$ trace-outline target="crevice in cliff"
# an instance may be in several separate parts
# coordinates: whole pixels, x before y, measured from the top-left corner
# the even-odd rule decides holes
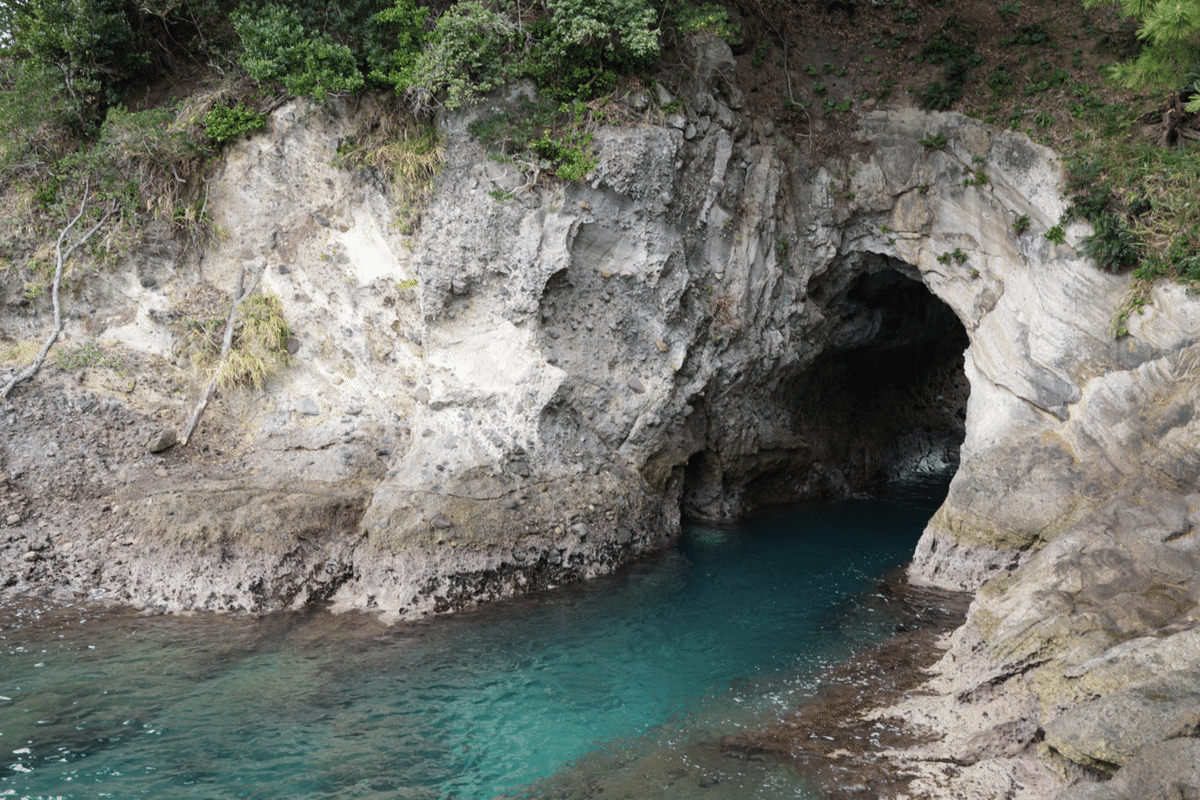
[[[775,388],[758,414],[759,441],[735,455],[713,446],[692,456],[686,468],[683,509],[687,514],[714,518],[734,516],[762,505],[811,498],[843,495],[875,483],[917,473],[931,473],[955,469],[964,434],[969,387],[962,362],[969,340],[957,315],[913,276],[912,267],[887,257],[869,254],[855,257],[854,271],[833,270],[829,286],[813,286],[809,297],[822,305],[825,321],[823,336],[830,344],[817,357],[787,375],[776,376]]]

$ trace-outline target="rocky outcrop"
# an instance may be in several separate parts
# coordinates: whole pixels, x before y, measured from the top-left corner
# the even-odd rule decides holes
[[[194,440],[189,469],[114,472],[109,481],[123,515],[125,566],[102,578],[124,600],[167,608],[270,609],[320,600],[400,617],[442,611],[602,573],[672,538],[682,511],[713,517],[735,516],[761,503],[840,493],[907,472],[958,466],[949,496],[924,533],[909,575],[915,583],[979,592],[966,623],[952,638],[928,694],[891,710],[943,737],[936,745],[888,754],[928,796],[1049,796],[1069,783],[1117,774],[1104,790],[1073,788],[1069,797],[1128,796],[1153,782],[1155,766],[1192,758],[1194,641],[1198,589],[1196,372],[1200,306],[1177,287],[1161,286],[1126,338],[1113,339],[1109,322],[1128,281],[1097,271],[1072,249],[1087,229],[1072,225],[1062,246],[1041,235],[1063,212],[1055,154],[1021,137],[954,115],[895,109],[865,114],[844,157],[819,161],[765,121],[743,117],[736,87],[708,80],[730,56],[718,42],[700,52],[681,115],[596,131],[597,166],[585,184],[538,184],[510,199],[506,193],[529,183],[516,165],[493,162],[466,127],[473,118],[515,102],[519,87],[487,107],[441,119],[447,160],[416,240],[393,230],[389,188],[375,176],[332,166],[338,144],[370,108],[289,104],[276,111],[266,132],[231,147],[210,186],[208,209],[227,236],[203,258],[170,244],[146,246],[117,269],[78,284],[69,334],[127,346],[169,382],[113,388],[81,375],[89,392],[120,393],[157,426],[186,415],[177,332],[170,323],[230,289],[243,267],[284,304],[296,363],[264,392],[226,395]],[[27,474],[37,449],[7,448],[8,474]],[[36,319],[4,319],[10,337],[32,336]]]

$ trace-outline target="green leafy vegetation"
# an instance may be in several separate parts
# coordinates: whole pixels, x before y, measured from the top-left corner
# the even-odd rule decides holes
[[[222,144],[233,140],[238,137],[258,130],[264,127],[267,115],[254,112],[245,108],[240,102],[236,107],[221,105],[214,106],[203,118],[204,134]]]
[[[933,135],[926,133],[922,138],[918,140],[919,144],[928,149],[933,149],[940,150],[944,148],[948,141],[944,132],[939,131],[938,133]]]
[[[292,95],[310,95],[319,100],[324,98],[328,92],[353,92],[363,88],[364,78],[358,67],[354,54],[348,46],[334,41],[328,34],[312,31],[305,26],[298,12],[276,4],[268,4],[257,8],[240,8],[231,15],[231,21],[244,47],[238,61],[253,78],[261,82],[272,81],[282,84]]]
[[[103,367],[125,375],[128,371],[128,367],[124,360],[117,355],[109,353],[104,347],[95,340],[91,339],[77,344],[62,346],[53,351],[55,364],[60,370],[72,372],[91,367]]]
[[[482,140],[492,152],[492,159],[519,165],[531,173],[534,183],[542,173],[567,181],[580,180],[594,169],[597,162],[592,153],[592,110],[582,101],[558,104],[544,97],[532,98],[523,95],[512,109],[487,115],[468,126],[468,131]]]
[[[1007,2],[999,4],[998,11],[1001,16],[1008,20],[1014,19],[1019,16],[1022,9],[1022,2]]]
[[[1130,88],[1178,88],[1195,93],[1187,107],[1190,112],[1200,112],[1200,0],[1124,0],[1118,4],[1099,0],[1085,0],[1085,7],[1112,6],[1120,16],[1138,21],[1137,37],[1145,44],[1136,56],[1112,67],[1109,72],[1115,79]]]

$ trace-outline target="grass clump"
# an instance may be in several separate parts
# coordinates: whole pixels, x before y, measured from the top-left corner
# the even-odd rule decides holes
[[[353,135],[347,137],[338,147],[338,163],[345,168],[372,169],[383,175],[395,192],[394,205],[396,215],[395,226],[406,235],[414,235],[419,228],[423,214],[433,193],[434,181],[444,161],[445,149],[443,139],[434,127],[392,109],[382,109],[371,114]]]
[[[263,388],[269,379],[291,364],[287,347],[292,333],[285,320],[281,302],[274,295],[254,294],[240,302],[231,350],[224,359],[220,359],[226,323],[226,316],[186,321],[187,340],[193,350],[192,363],[210,380],[215,382],[219,388],[246,387],[258,390]]]
[[[54,351],[54,361],[58,369],[65,371],[72,371],[92,367],[104,367],[115,371],[120,374],[128,373],[128,367],[123,359],[106,351],[96,340],[92,339],[78,344],[60,347]]]

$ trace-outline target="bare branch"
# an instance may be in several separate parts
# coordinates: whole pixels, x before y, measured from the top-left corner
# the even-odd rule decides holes
[[[14,387],[32,378],[40,369],[61,333],[63,326],[60,298],[61,282],[65,264],[77,249],[99,230],[116,210],[116,201],[94,226],[63,253],[62,246],[65,238],[85,212],[89,193],[89,185],[86,181],[79,211],[60,232],[55,248],[56,264],[52,287],[52,301],[54,316],[54,328],[33,362],[25,369],[12,378],[0,391],[0,399],[6,399]]]
[[[254,291],[260,278],[265,270],[265,266],[257,272],[248,288],[244,288],[245,266],[243,265],[239,270],[231,308],[227,321],[221,352],[214,372],[218,372],[231,349],[239,305],[244,298]],[[191,438],[217,386],[217,380],[214,376],[207,385],[196,405],[181,437],[180,446],[186,445]]]

